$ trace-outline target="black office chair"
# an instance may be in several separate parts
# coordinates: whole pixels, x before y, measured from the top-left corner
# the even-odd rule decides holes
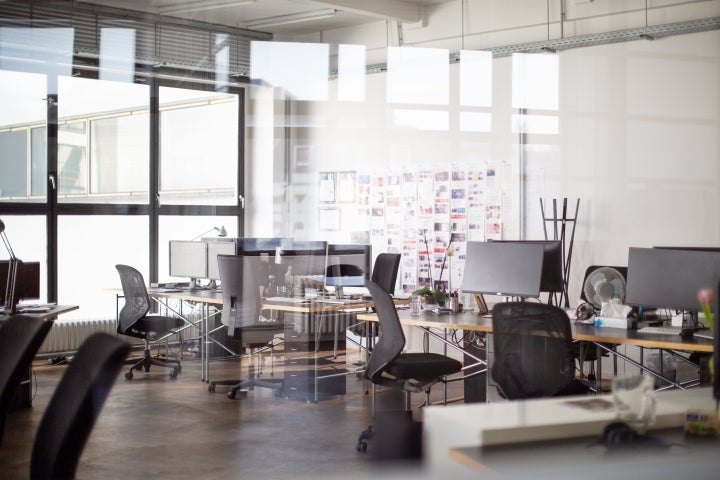
[[[445,381],[446,376],[460,371],[462,367],[461,362],[441,354],[420,352],[402,353],[405,346],[405,338],[393,300],[389,293],[371,280],[366,284],[372,296],[378,316],[380,327],[380,334],[369,358],[365,371],[365,377],[375,385],[385,386],[395,390],[401,390],[404,394],[403,411],[410,413],[410,393],[425,392],[425,405],[429,404],[430,388],[436,383]],[[366,441],[373,435],[371,426],[360,435],[357,446],[358,451],[366,451],[367,447]]]
[[[267,349],[272,351],[275,336],[283,331],[283,326],[280,322],[261,319],[261,298],[258,286],[265,284],[259,277],[261,257],[245,255],[217,255],[222,290],[223,302],[221,321],[227,329],[227,336],[239,341],[241,347],[250,349],[251,353]],[[256,386],[275,389],[279,395],[282,390],[282,380],[278,379],[257,380],[254,366],[251,362],[248,378],[213,381],[209,383],[208,390],[213,393],[218,385],[232,385],[227,396],[233,400],[239,391],[251,390]]]
[[[508,399],[520,399],[581,394],[589,393],[590,389],[582,382],[575,378],[574,350],[569,317],[563,309],[547,304],[532,302],[508,302],[496,304],[492,310],[494,357],[491,373],[501,396]]]
[[[161,366],[171,368],[170,377],[175,378],[182,369],[180,360],[162,359],[151,356],[150,347],[150,342],[160,338],[185,325],[182,318],[157,315],[149,315],[151,303],[142,274],[133,267],[118,264],[116,268],[120,276],[125,303],[119,314],[117,332],[124,335],[143,339],[145,344],[143,358],[132,363],[130,370],[125,374],[125,378],[129,380],[133,378],[133,370],[140,370],[144,368],[145,372],[149,372],[151,365]]]
[[[401,258],[401,254],[385,253],[381,253],[376,258],[372,272],[371,280],[389,294],[394,294],[395,286]]]
[[[392,296],[394,292],[401,259],[401,254],[381,253],[376,257],[370,280]],[[362,338],[366,338],[369,346],[370,342],[372,328],[365,322],[359,322],[348,329]],[[363,347],[355,342],[353,342],[361,348]],[[376,311],[374,306],[372,310]]]
[[[15,315],[8,318],[0,327],[0,444],[2,443],[5,421],[14,397],[24,376],[28,371],[33,359],[38,351],[52,326],[53,322],[38,319],[30,316],[20,315]]]
[[[97,418],[118,375],[131,345],[126,342],[106,333],[95,333],[85,340],[59,382],[46,408],[38,428],[33,446],[30,467],[30,479],[74,479],[79,459]]]

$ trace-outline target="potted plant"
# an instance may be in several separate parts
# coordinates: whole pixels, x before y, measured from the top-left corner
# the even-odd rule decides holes
[[[439,279],[437,283],[434,282],[432,276],[432,266],[429,254],[428,256],[428,270],[430,277],[430,282],[433,287],[426,285],[414,291],[413,293],[424,297],[426,304],[436,304],[443,308],[449,296],[448,292],[445,291],[442,281],[442,277],[444,272],[447,259],[455,254],[452,245],[452,236],[450,242],[450,243],[445,251],[441,267]],[[422,230],[423,239],[428,253],[430,252],[426,235],[426,231]]]

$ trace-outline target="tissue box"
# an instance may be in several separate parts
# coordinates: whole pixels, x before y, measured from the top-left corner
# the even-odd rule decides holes
[[[617,328],[628,329],[632,328],[633,318],[621,318],[599,317],[595,317],[594,326],[599,327],[604,327]]]

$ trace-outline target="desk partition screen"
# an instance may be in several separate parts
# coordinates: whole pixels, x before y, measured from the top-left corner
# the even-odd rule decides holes
[[[505,296],[528,297],[539,297],[542,270],[544,249],[541,243],[479,242],[468,242],[462,291]]]

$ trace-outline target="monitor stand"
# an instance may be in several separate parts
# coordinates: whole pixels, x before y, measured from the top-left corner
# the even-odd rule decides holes
[[[344,297],[343,292],[343,287],[341,286],[336,286],[335,289],[335,296],[337,299],[341,299]]]

